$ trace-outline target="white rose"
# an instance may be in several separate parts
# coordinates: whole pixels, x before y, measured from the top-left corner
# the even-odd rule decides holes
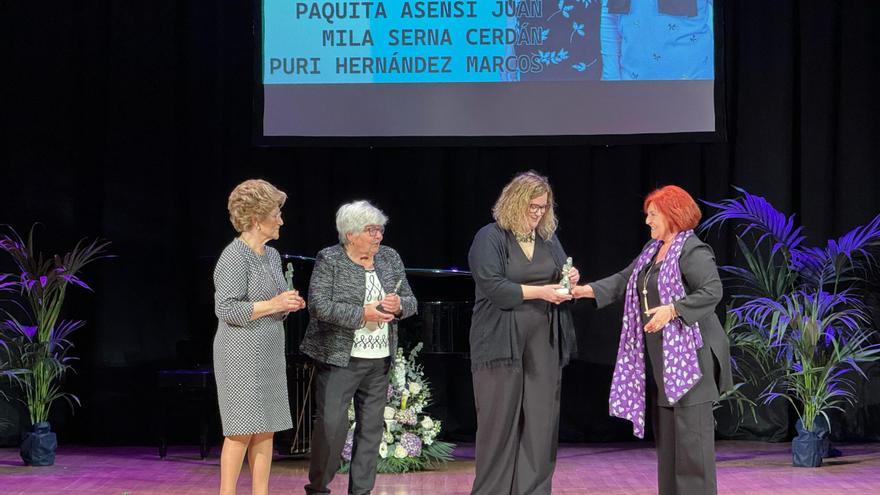
[[[394,451],[394,457],[399,458],[397,459],[402,459],[407,457],[407,452],[405,448],[400,444],[397,444],[397,445]]]
[[[419,393],[422,389],[421,385],[417,382],[410,382],[409,385],[409,389],[410,393],[414,395]]]
[[[385,442],[381,442],[379,448],[379,454],[382,459],[387,458],[388,454],[388,446]]]
[[[388,431],[386,430],[383,434],[383,442],[386,443],[392,443],[394,439],[393,435]],[[386,446],[386,452],[387,450],[387,444]]]
[[[429,416],[425,416],[423,420],[421,422],[421,426],[426,430],[432,430],[434,427],[434,423],[431,417]]]
[[[385,406],[383,414],[383,418],[386,420],[393,420],[395,416],[395,412],[396,412],[394,408],[387,406]]]

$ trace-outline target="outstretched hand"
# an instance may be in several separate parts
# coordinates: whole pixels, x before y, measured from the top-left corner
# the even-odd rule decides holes
[[[592,287],[588,284],[581,286],[572,286],[572,296],[577,299],[578,298],[595,298],[595,293]]]

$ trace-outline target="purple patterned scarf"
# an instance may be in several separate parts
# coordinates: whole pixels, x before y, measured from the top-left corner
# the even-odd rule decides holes
[[[643,329],[641,325],[639,296],[636,285],[638,275],[657,252],[663,242],[656,240],[647,246],[639,256],[626,288],[624,312],[618,353],[609,398],[609,411],[612,416],[632,421],[634,435],[643,439],[644,432],[646,400],[645,393],[645,357]],[[663,384],[667,399],[673,404],[683,397],[702,377],[696,352],[703,344],[698,324],[687,325],[679,318],[674,318],[663,329]],[[678,261],[687,237],[693,234],[693,229],[676,234],[658,274],[658,286],[661,304],[669,304],[686,296]]]

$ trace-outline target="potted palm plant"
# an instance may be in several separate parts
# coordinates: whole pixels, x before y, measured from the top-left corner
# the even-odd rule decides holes
[[[750,359],[755,375],[762,376],[769,384],[760,396],[766,404],[780,398],[788,401],[796,412],[798,436],[792,442],[793,465],[818,467],[829,447],[828,440],[831,424],[828,413],[859,400],[854,393],[853,377],[860,373],[867,380],[860,366],[880,358],[880,347],[871,341],[872,325],[863,301],[867,273],[876,266],[875,254],[880,246],[880,216],[837,239],[828,240],[825,247],[806,247],[801,227],[795,227],[793,216],[786,217],[763,198],[738,189],[742,197],[707,204],[717,209],[702,228],[707,229],[729,222],[735,225],[738,250],[746,267],[722,266],[735,292],[728,317],[732,322],[733,347],[741,346]]]
[[[10,357],[11,351],[5,340],[0,337],[0,385],[5,381],[18,383],[19,376],[25,372],[24,370],[13,368]],[[14,282],[9,281],[10,276],[7,274],[0,274],[0,292],[9,292],[14,285]],[[6,418],[0,418],[0,431],[11,424]],[[5,400],[9,400],[4,391],[0,388],[0,399]]]
[[[25,370],[14,368],[12,364],[11,353],[11,349],[4,339],[0,336],[0,384],[7,382],[20,383],[20,376],[27,372]],[[0,274],[0,292],[11,292],[16,283],[9,279],[11,278],[9,274]],[[0,418],[0,430],[1,430],[13,424],[4,418]],[[0,399],[8,401],[9,399],[4,390],[0,389]]]
[[[33,227],[26,243],[13,229],[8,227],[0,237],[0,249],[9,254],[20,272],[17,277],[4,276],[9,288],[17,289],[20,298],[11,300],[12,310],[3,310],[4,318],[0,324],[10,362],[16,368],[25,371],[16,376],[22,395],[21,400],[27,407],[33,430],[25,434],[21,447],[22,460],[29,465],[53,465],[57,441],[49,423],[49,413],[54,402],[64,398],[72,407],[80,402],[76,396],[63,391],[62,382],[65,375],[71,369],[73,343],[69,339],[71,333],[83,326],[84,321],[60,319],[67,289],[70,284],[91,290],[77,275],[86,265],[101,257],[108,243],[96,240],[89,242],[81,241],[68,253],[62,256],[45,257],[34,248]]]

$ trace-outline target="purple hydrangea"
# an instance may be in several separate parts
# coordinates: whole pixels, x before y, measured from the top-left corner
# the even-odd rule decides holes
[[[390,401],[393,395],[393,388],[392,384],[389,383],[387,393],[386,400],[389,401]]]
[[[400,438],[400,443],[406,450],[409,457],[418,457],[421,455],[422,445],[421,439],[416,435],[409,432],[404,432]]]
[[[350,429],[347,434],[346,439],[342,453],[342,457],[346,462],[350,462],[352,457],[353,441],[353,431],[354,430]]]
[[[398,411],[395,416],[395,418],[399,423],[412,426],[417,424],[417,415],[415,411],[411,408],[407,408],[406,410]]]

